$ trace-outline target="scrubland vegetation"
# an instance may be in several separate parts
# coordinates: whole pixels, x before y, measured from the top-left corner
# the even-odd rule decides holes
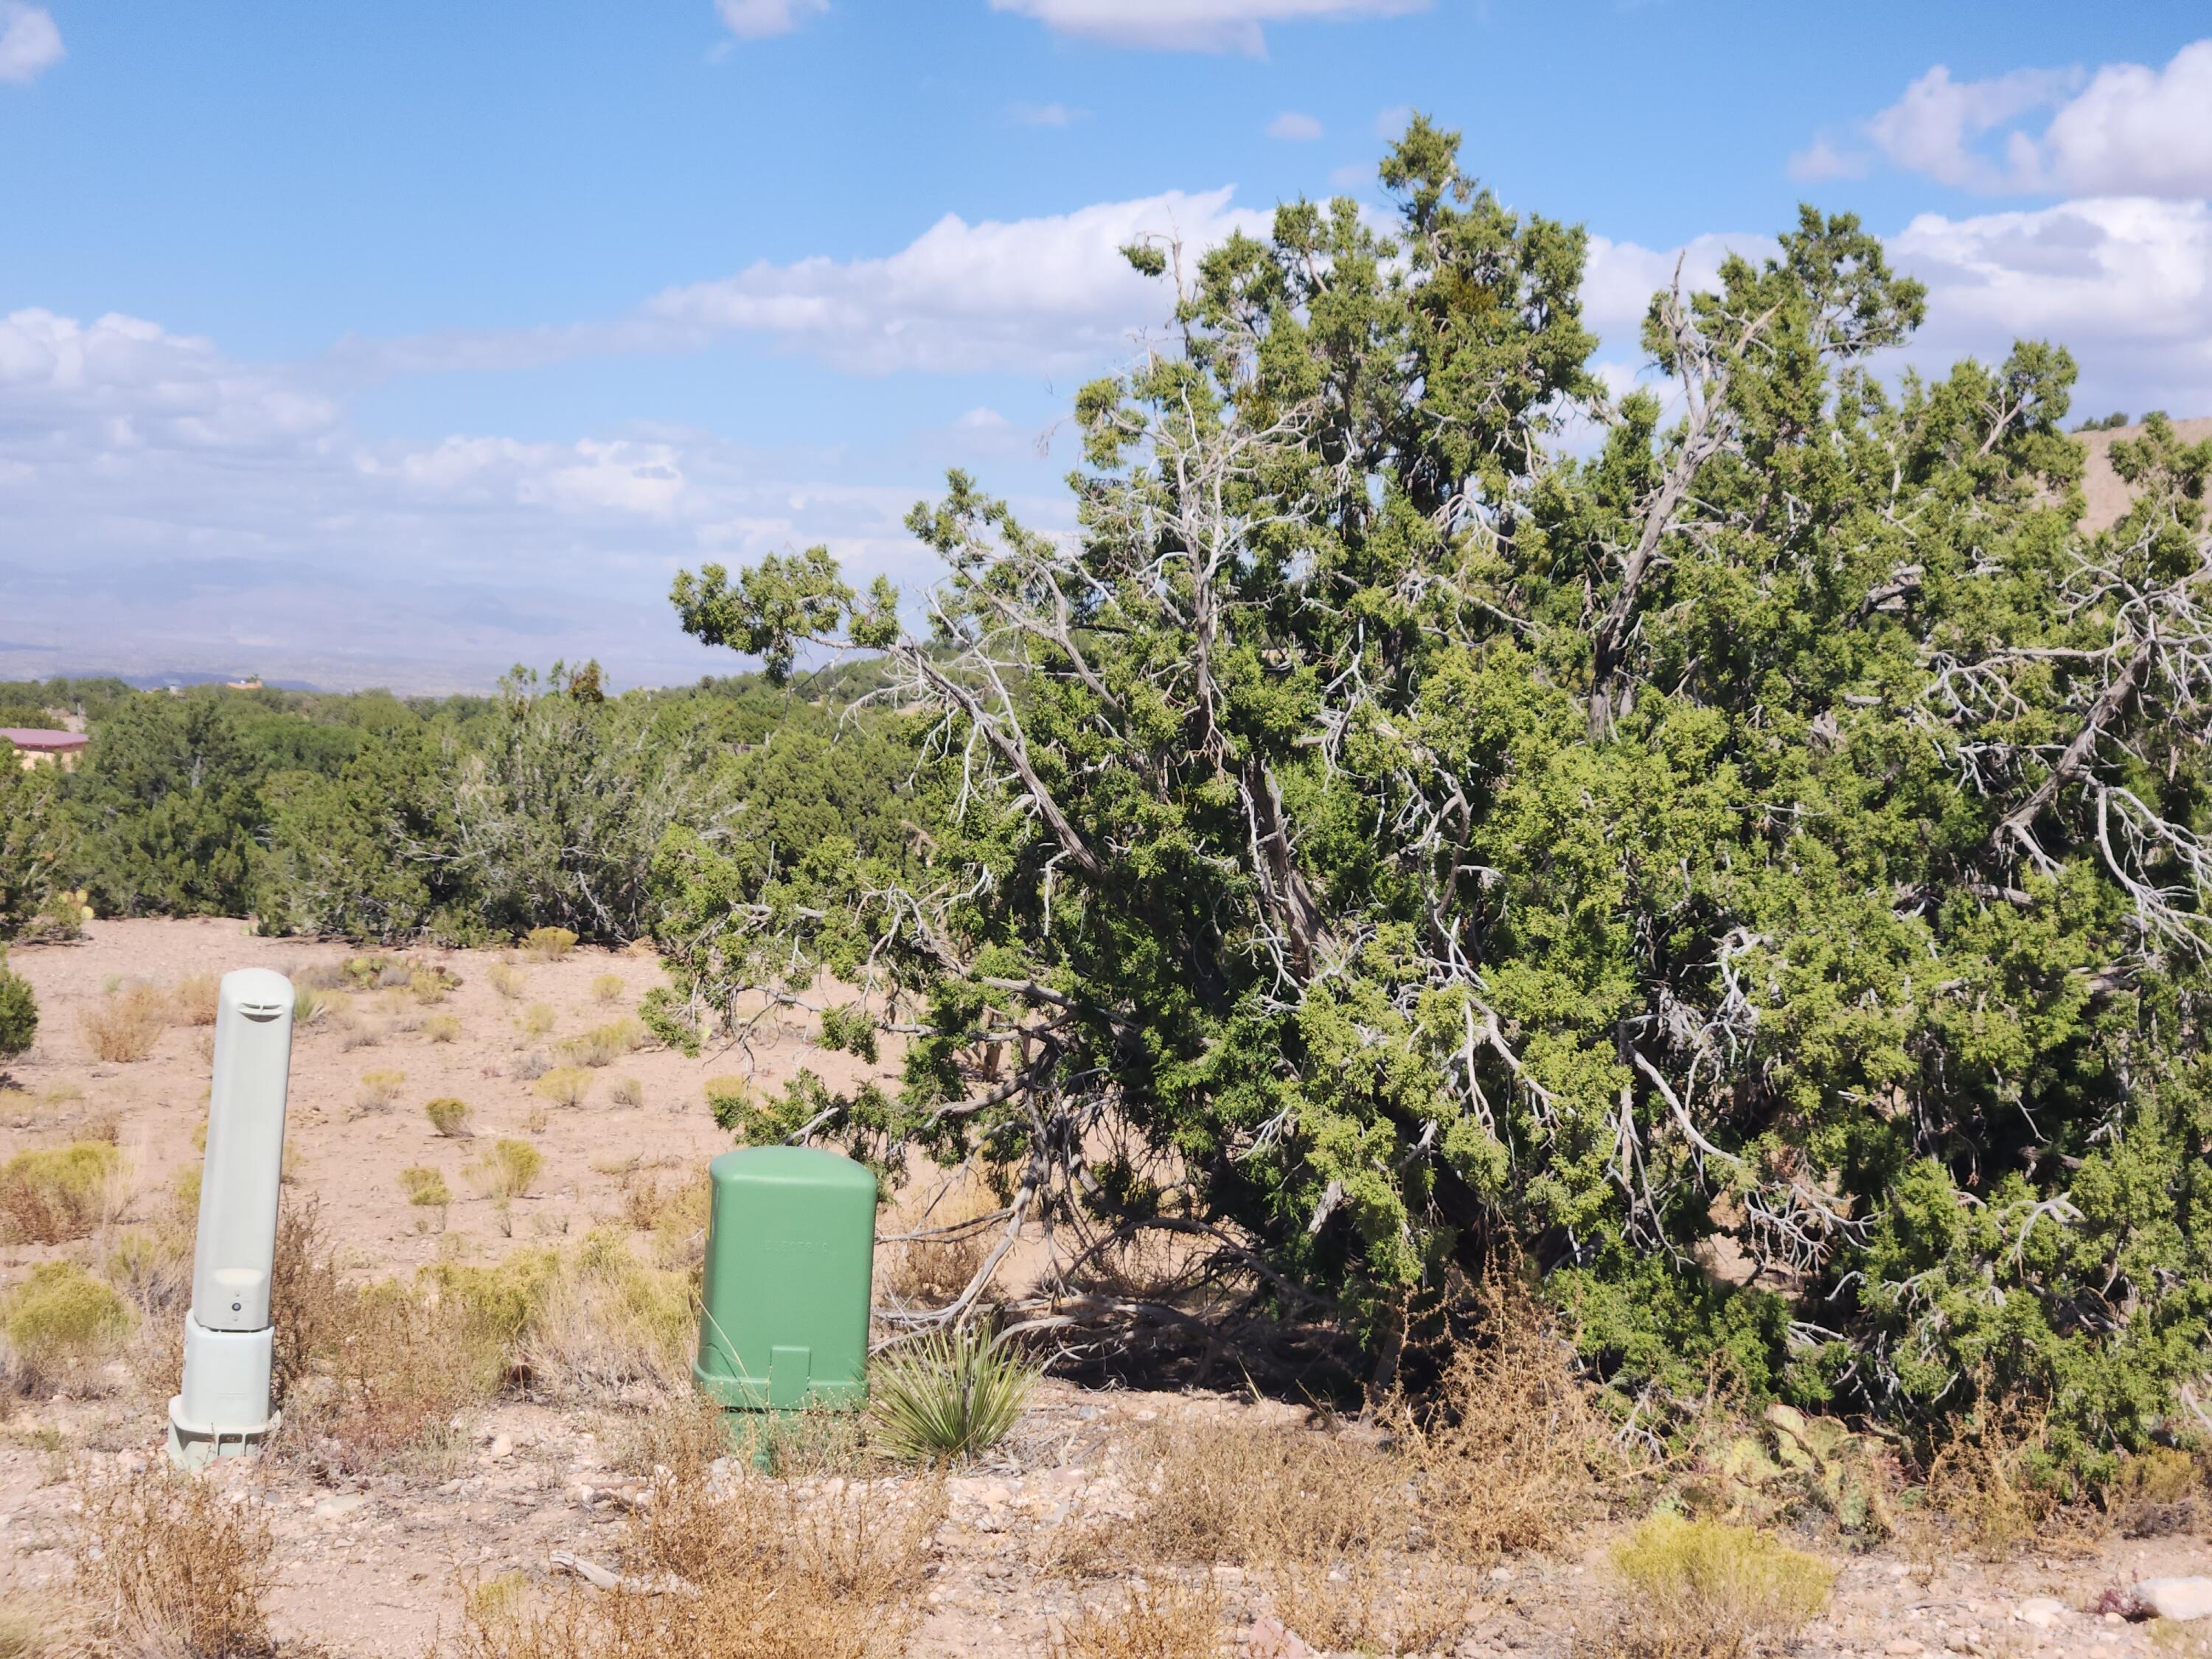
[[[824,549],[680,576],[672,599],[689,632],[763,659],[763,674],[606,697],[595,669],[514,673],[490,699],[27,687],[90,722],[79,773],[0,771],[0,939],[62,941],[97,915],[250,915],[261,931],[359,940],[337,986],[301,985],[295,1014],[363,1048],[400,1030],[462,1042],[447,980],[406,946],[502,945],[493,1033],[549,1116],[643,1093],[611,1068],[643,1047],[737,1043],[772,1015],[867,1066],[862,1080],[710,1079],[700,1109],[738,1140],[814,1139],[870,1162],[905,1218],[883,1247],[878,1400],[866,1431],[780,1444],[762,1476],[684,1404],[698,1195],[639,1178],[617,1225],[398,1279],[335,1261],[295,1204],[279,1267],[280,1463],[337,1480],[458,1468],[471,1413],[502,1399],[624,1402],[645,1449],[614,1591],[483,1581],[449,1646],[469,1656],[899,1650],[950,1487],[1018,1425],[1036,1370],[1308,1401],[1307,1421],[1170,1418],[1102,1453],[1119,1504],[1055,1523],[1029,1564],[1078,1597],[1054,1638],[1068,1656],[1212,1653],[1227,1637],[1229,1569],[1316,1647],[1399,1654],[1449,1648],[1499,1562],[1612,1527],[1606,1586],[1575,1634],[1588,1653],[1740,1656],[1784,1644],[1829,1598],[1834,1558],[1910,1536],[1996,1552],[2075,1529],[2173,1528],[2203,1514],[2212,1229],[2199,1191],[2212,1105],[2201,1054],[2212,974],[2204,738],[2212,698],[2211,444],[2184,447],[2161,418],[2112,452],[2135,503],[2113,527],[2084,532],[2065,349],[2038,341],[1935,378],[1876,373],[1922,322],[1924,296],[1852,217],[1805,211],[1770,261],[1728,260],[1712,292],[1656,295],[1644,334],[1658,386],[1609,398],[1579,312],[1584,233],[1506,209],[1461,169],[1455,139],[1417,120],[1383,164],[1399,222],[1304,202],[1202,257],[1149,240],[1124,251],[1162,289],[1177,343],[1079,392],[1079,535],[1042,536],[963,475],[908,520],[945,569],[926,594],[852,589]],[[83,1387],[116,1363],[159,1395],[185,1292],[190,1215],[127,1209],[114,1146],[90,1140],[20,1152],[0,1170],[0,1228],[40,1259],[0,1304],[14,1389]],[[210,1522],[189,1486],[145,1475],[88,1488],[88,1616],[114,1642],[251,1651],[265,1546],[246,1519]],[[70,1038],[117,1067],[212,1014],[211,983],[117,984]],[[542,1173],[537,1148],[506,1134],[401,1177],[428,1230],[463,1182],[511,1213]],[[568,1037],[533,982],[645,941],[669,984]],[[183,1588],[126,1560],[187,1523],[209,1527],[209,1566]],[[0,963],[0,1064],[30,1048],[37,1009]],[[365,1065],[356,1109],[388,1110],[405,1073]],[[423,1108],[447,1153],[469,1110],[443,1096]]]

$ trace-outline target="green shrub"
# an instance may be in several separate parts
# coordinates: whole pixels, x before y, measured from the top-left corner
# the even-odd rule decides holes
[[[94,1358],[109,1351],[129,1325],[129,1310],[120,1294],[72,1261],[49,1261],[34,1266],[27,1279],[0,1298],[0,1328],[17,1360],[41,1371],[64,1362]]]
[[[442,1097],[429,1100],[425,1105],[424,1112],[436,1133],[447,1138],[465,1138],[470,1133],[468,1126],[472,1115],[472,1108],[466,1103],[456,1097]]]
[[[1644,1522],[1613,1551],[1613,1565],[1632,1595],[1620,1632],[1621,1652],[1657,1659],[1691,1656],[1744,1654],[1787,1639],[1821,1609],[1832,1589],[1837,1572],[1827,1564],[1749,1528],[1662,1514]]]
[[[878,1360],[871,1366],[870,1395],[879,1439],[888,1453],[908,1462],[942,1463],[967,1460],[1000,1441],[1017,1421],[1035,1380],[1035,1373],[1013,1350],[979,1328],[972,1326],[933,1334]]]
[[[441,1173],[434,1168],[412,1166],[402,1169],[398,1177],[411,1206],[444,1208],[453,1201],[453,1195]]]
[[[5,951],[0,948],[0,1063],[19,1056],[28,1050],[35,1037],[39,1023],[36,1000],[27,980],[9,969]]]
[[[635,1018],[626,1018],[590,1030],[558,1045],[561,1053],[576,1065],[595,1068],[603,1067],[640,1048],[647,1037],[644,1026]]]
[[[16,1154],[0,1168],[0,1239],[15,1243],[55,1243],[88,1236],[105,1208],[108,1188],[119,1170],[119,1155],[114,1145],[102,1140],[82,1140],[58,1147],[31,1149]]]
[[[471,1172],[487,1194],[501,1200],[525,1196],[544,1166],[543,1154],[527,1142],[503,1137],[471,1166]]]

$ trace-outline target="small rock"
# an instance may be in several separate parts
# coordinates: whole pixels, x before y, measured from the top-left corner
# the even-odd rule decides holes
[[[2165,1577],[2143,1580],[2135,1587],[2138,1605],[2147,1614],[2177,1621],[2191,1621],[2212,1617],[2212,1577],[2195,1576],[2181,1577]]]
[[[1897,1656],[1901,1659],[1905,1659],[1908,1656],[1923,1655],[1927,1650],[1923,1644],[1916,1639],[1906,1638],[1900,1638],[1893,1640],[1887,1644],[1883,1650],[1886,1655]]]
[[[1249,1659],[1313,1659],[1315,1650],[1273,1617],[1263,1616],[1255,1620],[1243,1632],[1242,1637]]]
[[[511,1437],[504,1433],[499,1433],[494,1437],[485,1455],[487,1461],[496,1462],[502,1461],[511,1455],[514,1449]]]
[[[313,1512],[317,1518],[338,1518],[353,1513],[366,1505],[368,1500],[366,1495],[359,1493],[334,1495],[316,1504]]]
[[[2051,1597],[2035,1597],[2024,1601],[2014,1610],[2014,1617],[2019,1621],[2037,1628],[2051,1628],[2068,1618],[2069,1609],[2062,1602]]]

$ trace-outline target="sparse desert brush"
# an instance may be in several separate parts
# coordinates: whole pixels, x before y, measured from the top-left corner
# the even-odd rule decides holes
[[[897,1303],[908,1305],[942,1306],[965,1291],[995,1240],[990,1220],[1000,1212],[994,1199],[981,1183],[963,1176],[947,1184],[933,1201],[915,1215],[904,1237],[884,1241],[878,1251],[884,1293]]]
[[[595,1000],[603,1005],[611,1005],[620,1000],[623,994],[624,984],[621,975],[609,971],[595,976],[591,984],[592,994]]]
[[[1828,1564],[1749,1528],[1662,1514],[1645,1522],[1613,1550],[1613,1565],[1626,1589],[1628,1601],[1604,1651],[1638,1659],[1738,1659],[1790,1638],[1825,1605],[1837,1574]]]
[[[362,1112],[379,1112],[387,1109],[398,1097],[404,1083],[404,1073],[393,1068],[372,1069],[361,1074],[357,1083],[356,1104]]]
[[[219,999],[219,982],[216,975],[204,974],[188,976],[179,982],[171,995],[174,1024],[190,1026],[209,1026],[216,1023]]]
[[[461,1032],[461,1022],[456,1015],[441,1014],[429,1017],[423,1023],[422,1030],[428,1039],[434,1044],[450,1044],[456,1042]]]
[[[487,970],[487,978],[499,996],[508,1000],[520,1000],[526,987],[526,977],[519,969],[508,963],[495,963]]]
[[[295,984],[293,1010],[293,1019],[295,1029],[309,1027],[323,1018],[330,1005],[329,999],[323,988],[310,985]]]
[[[890,1495],[858,1482],[832,1492],[803,1494],[786,1482],[755,1476],[720,1487],[709,1481],[708,1462],[727,1448],[726,1431],[703,1433],[653,1475],[653,1501],[633,1510],[622,1550],[626,1572],[670,1594],[603,1594],[571,1585],[550,1586],[519,1601],[501,1596],[488,1617],[465,1605],[462,1628],[444,1653],[450,1659],[719,1659],[740,1653],[750,1659],[888,1659],[904,1651],[917,1622],[931,1538],[944,1513],[941,1484],[917,1481]]]
[[[409,993],[417,1003],[427,1006],[441,1003],[460,982],[458,976],[441,968],[433,966],[416,969],[410,974],[407,984]]]
[[[580,1105],[588,1096],[592,1082],[592,1073],[580,1066],[564,1066],[550,1070],[536,1079],[533,1086],[539,1096],[552,1104],[571,1108]]]
[[[624,1018],[594,1028],[559,1044],[561,1053],[574,1064],[593,1068],[604,1067],[641,1046],[646,1036],[644,1026],[635,1018]]]
[[[14,1593],[7,1604],[0,1608],[0,1659],[81,1659],[89,1644],[81,1607],[75,1601],[55,1593],[26,1589]]]
[[[1063,1626],[1054,1650],[1060,1659],[1212,1659],[1222,1651],[1222,1601],[1209,1580],[1196,1587],[1164,1580],[1138,1585],[1115,1603],[1087,1606]]]
[[[470,1133],[469,1124],[472,1115],[472,1108],[465,1102],[456,1097],[442,1097],[428,1100],[424,1106],[425,1115],[437,1135],[448,1138],[466,1138]]]
[[[556,1012],[548,1004],[537,1003],[529,1006],[523,1012],[520,1020],[520,1028],[526,1037],[539,1037],[548,1034],[555,1028]]]
[[[574,932],[561,927],[542,927],[532,929],[525,937],[524,947],[530,957],[541,961],[556,961],[566,957],[576,944],[579,937]]]
[[[509,1074],[519,1080],[531,1082],[544,1075],[553,1066],[550,1058],[543,1049],[532,1048],[517,1056],[509,1067]]]
[[[623,1077],[615,1080],[610,1086],[610,1096],[616,1104],[628,1107],[641,1107],[644,1103],[644,1091],[641,1080],[634,1077]]]
[[[544,1155],[527,1142],[503,1137],[470,1167],[471,1176],[488,1197],[510,1199],[525,1196],[544,1167]]]
[[[343,963],[328,962],[295,962],[285,963],[283,971],[296,988],[312,988],[325,992],[343,989],[349,982]]]
[[[116,1290],[73,1261],[58,1261],[39,1263],[24,1279],[0,1297],[0,1335],[4,1335],[16,1375],[26,1380],[49,1380],[71,1365],[111,1354],[130,1326],[130,1309]]]
[[[94,1058],[108,1063],[132,1063],[148,1059],[168,1020],[169,1001],[165,994],[149,985],[135,984],[120,988],[80,1018],[80,1030]]]
[[[996,1443],[1012,1428],[1036,1381],[1036,1373],[1013,1346],[996,1340],[990,1332],[974,1324],[933,1333],[886,1355],[872,1364],[868,1391],[879,1441],[892,1456],[911,1462],[940,1465],[968,1461]]]
[[[120,1154],[111,1141],[87,1139],[56,1147],[30,1149],[15,1154],[0,1167],[0,1243],[52,1244],[87,1237],[112,1206],[120,1169]]]
[[[94,1624],[97,1650],[109,1653],[179,1656],[183,1659],[244,1659],[276,1652],[263,1603],[274,1583],[273,1540],[262,1507],[229,1503],[221,1487],[172,1472],[158,1457],[143,1472],[124,1474],[87,1470],[80,1483],[82,1504],[73,1551],[77,1596]]]
[[[399,1183],[411,1206],[444,1208],[453,1201],[453,1195],[441,1170],[425,1166],[410,1166],[400,1170],[398,1176]]]
[[[374,1022],[362,1018],[349,1009],[337,1024],[340,1048],[349,1053],[362,1048],[379,1045],[382,1039],[382,1029]]]
[[[640,1385],[672,1394],[685,1385],[696,1334],[688,1275],[647,1267],[633,1257],[620,1235],[594,1230],[555,1276],[540,1304],[519,1333],[514,1356],[534,1381],[557,1393],[579,1397],[625,1395]]]

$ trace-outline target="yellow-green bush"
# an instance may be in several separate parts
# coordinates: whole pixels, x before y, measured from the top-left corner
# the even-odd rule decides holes
[[[564,1066],[544,1073],[533,1085],[539,1096],[553,1104],[567,1107],[580,1106],[589,1094],[592,1080],[591,1072],[580,1066]]]
[[[72,1261],[49,1261],[33,1267],[28,1278],[0,1298],[0,1328],[18,1361],[40,1371],[63,1362],[93,1358],[109,1350],[129,1326],[129,1310],[116,1290]]]
[[[1632,1595],[1619,1634],[1619,1650],[1630,1656],[1734,1655],[1788,1638],[1821,1609],[1837,1575],[1828,1564],[1750,1528],[1660,1514],[1645,1522],[1613,1550],[1613,1565]]]
[[[574,1064],[594,1068],[602,1067],[641,1047],[646,1036],[645,1028],[635,1018],[625,1018],[593,1028],[558,1045],[562,1054]]]
[[[465,1138],[469,1133],[468,1125],[473,1111],[468,1103],[456,1097],[442,1097],[429,1100],[424,1106],[425,1115],[437,1134],[450,1138]]]
[[[556,960],[566,956],[577,942],[579,936],[573,931],[560,927],[542,927],[530,930],[525,938],[525,948],[531,956],[540,960]]]
[[[424,1207],[444,1207],[452,1202],[453,1195],[441,1171],[426,1166],[411,1166],[400,1170],[398,1177],[401,1187],[411,1206]]]
[[[527,1142],[501,1137],[487,1153],[471,1166],[471,1173],[489,1196],[507,1200],[525,1195],[544,1164],[543,1154]]]
[[[544,1306],[562,1272],[560,1252],[547,1248],[517,1249],[491,1267],[443,1261],[422,1270],[421,1283],[434,1290],[441,1304],[466,1314],[498,1342],[511,1343],[517,1340]]]
[[[88,1139],[58,1147],[32,1149],[18,1153],[0,1167],[0,1241],[13,1243],[56,1243],[88,1236],[105,1209],[108,1190],[119,1168],[119,1154],[112,1143]]]

